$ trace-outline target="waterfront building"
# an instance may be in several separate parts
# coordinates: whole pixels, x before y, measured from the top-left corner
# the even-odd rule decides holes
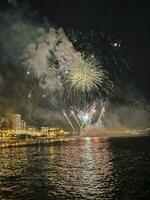
[[[6,129],[6,119],[2,117],[0,119],[0,129],[2,130]]]
[[[41,129],[42,133],[46,133],[47,135],[49,128],[50,127],[41,127]]]
[[[26,130],[26,122],[23,120],[21,120],[21,128],[22,130]]]
[[[21,129],[21,115],[19,114],[7,113],[6,116],[6,124],[8,129],[19,130]]]

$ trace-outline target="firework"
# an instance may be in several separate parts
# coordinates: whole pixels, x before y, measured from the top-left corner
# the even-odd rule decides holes
[[[81,111],[78,113],[78,117],[82,124],[80,128],[80,132],[82,132],[83,128],[86,126],[90,125],[92,120],[91,112],[90,114],[88,111],[84,112],[85,111]]]
[[[80,110],[77,114],[78,117],[80,122],[81,122],[82,126],[84,125],[88,125],[91,124],[92,119],[93,115],[93,113],[91,113],[91,110],[87,110],[89,109],[86,110],[82,111],[84,110]]]
[[[28,75],[30,75],[30,71],[29,70],[25,73]]]
[[[100,114],[98,118],[97,123],[99,123],[104,116],[106,109],[105,111],[105,107],[102,107]]]
[[[77,117],[74,112],[75,111],[71,111],[71,113],[74,117],[80,129],[81,129],[81,125]]]
[[[75,133],[74,125],[73,127],[71,120],[70,122],[70,120],[67,114],[65,113],[67,112],[63,112],[63,114],[66,118],[68,120],[69,124]]]
[[[32,94],[32,90],[31,89],[28,95],[28,98],[31,98]]]
[[[71,97],[73,97],[76,101],[78,98],[78,101],[82,100],[82,102],[87,100],[85,99],[89,97],[89,96],[93,96],[91,95],[96,92],[99,93],[100,90],[104,91],[105,90],[108,94],[109,92],[107,86],[109,85],[108,83],[110,82],[105,71],[104,71],[100,65],[94,57],[92,57],[85,59],[81,58],[76,61],[76,63],[74,63],[74,67],[72,67],[66,76],[65,81],[65,83]]]
[[[79,91],[86,92],[90,92],[95,89],[98,89],[98,87],[101,83],[102,84],[104,77],[105,79],[105,74],[103,70],[101,69],[98,70],[95,65],[96,63],[94,58],[94,60],[90,59],[85,60],[81,59],[76,63],[76,64],[75,68],[71,70],[67,77],[67,82],[70,82],[72,89]]]

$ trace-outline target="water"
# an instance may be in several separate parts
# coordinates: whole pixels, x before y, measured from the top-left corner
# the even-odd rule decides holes
[[[2,149],[0,153],[0,200],[43,200],[80,199],[119,200],[142,200],[140,199],[149,200],[150,198],[150,138],[146,137],[144,138],[124,138],[108,140],[97,138],[83,138],[79,140],[66,142],[59,144],[54,144],[50,146],[40,147],[28,147],[18,148]]]

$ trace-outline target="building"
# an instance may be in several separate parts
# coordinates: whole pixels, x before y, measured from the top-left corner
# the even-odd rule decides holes
[[[15,130],[20,130],[21,128],[21,115],[19,114],[12,114],[12,129]]]
[[[49,127],[41,127],[41,131],[44,133],[48,133]]]
[[[29,131],[36,131],[36,128],[33,126],[26,126],[26,129]]]
[[[6,129],[6,119],[2,117],[0,117],[0,129],[2,130]]]
[[[26,122],[23,120],[21,120],[21,128],[22,130],[26,130]]]
[[[8,113],[6,116],[6,124],[8,129],[19,130],[21,129],[21,115],[19,114]]]

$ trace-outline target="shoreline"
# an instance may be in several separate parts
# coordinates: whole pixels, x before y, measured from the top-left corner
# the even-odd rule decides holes
[[[106,140],[104,139],[119,138],[136,138],[145,137],[149,137],[150,135],[149,133],[133,134],[127,134],[127,133],[122,134],[122,132],[117,133],[119,134],[113,134],[116,132],[106,132],[108,133],[99,134],[101,133],[97,134],[89,135],[90,134],[78,135],[70,135],[65,137],[51,138],[46,137],[42,138],[26,139],[16,139],[18,138],[10,139],[0,140],[0,149],[7,148],[20,147],[37,146],[45,146],[49,145],[54,144],[70,141],[79,140],[87,138],[92,138],[96,137]]]
[[[50,138],[44,137],[46,138],[42,138],[28,139],[12,139],[8,140],[10,139],[4,140],[0,140],[0,149],[6,148],[19,147],[34,146],[39,146],[48,145],[50,144],[64,142],[70,140],[69,137],[54,138]]]

